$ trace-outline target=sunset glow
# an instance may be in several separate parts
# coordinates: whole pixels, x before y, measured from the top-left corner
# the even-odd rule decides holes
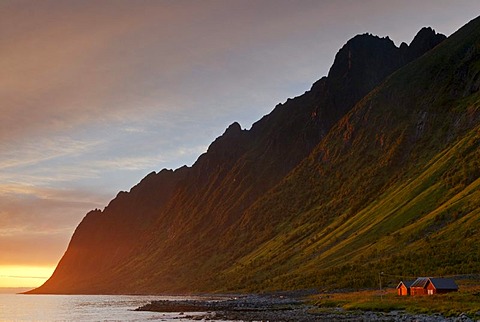
[[[0,265],[0,287],[35,287],[39,286],[43,283],[50,277],[54,270],[56,266],[24,266],[4,265]]]

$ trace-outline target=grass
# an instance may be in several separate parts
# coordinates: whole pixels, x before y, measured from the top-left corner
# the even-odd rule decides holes
[[[480,285],[469,285],[464,282],[459,291],[446,294],[430,296],[398,296],[395,289],[387,289],[382,292],[378,290],[374,290],[340,293],[324,293],[313,297],[312,300],[318,311],[324,311],[333,308],[341,308],[345,310],[355,310],[380,312],[403,311],[413,314],[441,314],[446,317],[453,316],[457,316],[463,313],[471,317],[475,317],[480,310]]]
[[[400,276],[464,274],[478,272],[480,268],[480,259],[477,245],[480,241],[477,233],[480,229],[479,203],[480,197],[480,181],[475,166],[467,167],[480,158],[478,146],[480,135],[478,126],[464,134],[462,138],[437,152],[387,185],[375,199],[366,203],[355,214],[349,214],[349,208],[335,192],[339,189],[328,189],[333,192],[322,191],[322,185],[311,188],[320,196],[326,195],[327,204],[320,204],[305,211],[300,210],[280,227],[277,233],[240,259],[225,272],[233,289],[238,289],[240,285],[247,291],[305,288],[362,288],[375,286],[375,275],[381,271]],[[358,192],[356,185],[349,185],[351,193],[349,199],[353,199]],[[297,187],[296,192],[291,194],[298,198],[302,187]],[[325,180],[324,184],[333,186],[338,183]],[[275,198],[277,206],[285,199]],[[377,177],[371,180],[385,180],[389,178]],[[359,175],[366,181],[369,175]]]

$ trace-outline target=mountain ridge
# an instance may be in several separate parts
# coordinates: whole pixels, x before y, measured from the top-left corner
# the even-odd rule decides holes
[[[318,164],[347,156],[359,133],[349,119],[358,109],[368,114],[365,104],[381,91],[375,86],[389,86],[402,76],[398,69],[412,60],[411,56],[425,58],[420,48],[442,46],[444,38],[428,28],[423,28],[409,46],[396,47],[390,39],[366,35],[356,36],[341,48],[328,75],[318,81],[303,95],[276,106],[272,112],[254,124],[250,130],[242,130],[238,123],[233,123],[222,136],[216,139],[192,167],[150,174],[128,193],[121,193],[104,210],[89,213],[78,227],[65,254],[51,278],[34,293],[146,293],[207,291],[227,289],[257,289],[305,287],[307,283],[298,281],[298,269],[292,269],[287,262],[302,263],[311,267],[315,261],[295,254],[284,263],[269,259],[270,265],[263,260],[262,249],[288,254],[302,240],[326,229],[336,219],[316,213],[315,207],[328,208],[328,200],[320,204],[315,185],[323,181],[305,169],[305,164],[324,172],[323,176],[336,171],[325,166],[318,169]],[[298,219],[282,221],[286,217],[270,214],[280,206],[282,212],[298,213],[304,223],[296,227],[288,227],[294,223],[298,224]],[[353,218],[370,200],[367,195],[350,204],[349,212]],[[390,167],[401,161],[402,151],[395,149],[385,161]],[[428,128],[428,118],[416,114],[416,127],[418,134]],[[392,136],[378,136],[372,141],[381,146],[395,146]],[[476,93],[478,73],[467,79],[468,92]],[[311,285],[317,286],[320,280],[310,271],[303,276],[313,279]],[[334,148],[327,150],[319,148],[327,139]],[[289,181],[293,181],[294,193],[287,193]],[[296,193],[313,188],[304,196]],[[356,178],[351,184],[361,184],[361,178]],[[276,242],[280,239],[289,241],[279,246]],[[402,149],[409,148],[405,142],[399,142]],[[336,182],[348,182],[347,178],[340,177]],[[348,201],[348,190],[347,186],[343,196]],[[289,279],[297,284],[286,284],[285,279]],[[278,192],[282,197],[281,202],[275,197]],[[341,131],[341,137],[331,136]],[[194,274],[202,276],[200,282]],[[387,78],[387,85],[380,85]],[[314,222],[308,217],[311,212]],[[343,151],[334,147],[344,147]]]

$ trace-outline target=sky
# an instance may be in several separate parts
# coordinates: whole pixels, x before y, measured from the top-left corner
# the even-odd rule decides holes
[[[428,26],[448,36],[480,13],[480,0],[406,0],[402,1],[374,0],[297,1],[275,0],[205,0],[201,1],[165,0],[41,0],[0,0],[0,213],[0,287],[38,286],[49,276],[65,251],[75,228],[89,209],[102,208],[121,190],[127,191],[147,174],[164,168],[175,169],[185,164],[190,166],[231,123],[237,121],[246,129],[280,103],[307,91],[313,82],[327,74],[338,49],[353,36],[368,32],[382,37],[389,36],[398,46],[402,42],[409,43],[421,27]]]

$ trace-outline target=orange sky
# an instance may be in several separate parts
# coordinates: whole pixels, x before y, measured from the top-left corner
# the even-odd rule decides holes
[[[53,273],[55,266],[39,266],[29,265],[25,266],[19,265],[0,265],[0,287],[13,287],[35,287],[39,286]]]
[[[480,13],[480,2],[476,0],[445,1],[321,0],[288,1],[284,0],[201,1],[113,0],[96,1],[58,0],[2,0],[0,6],[0,113],[0,286],[36,286],[51,272],[65,250],[75,228],[87,211],[103,207],[121,190],[127,190],[148,173],[192,163],[227,126],[236,120],[247,128],[277,104],[306,91],[314,81],[327,74],[336,52],[350,38],[357,34],[368,32],[381,36],[389,36],[399,45],[401,41],[409,42],[421,27],[430,26],[447,36]]]

